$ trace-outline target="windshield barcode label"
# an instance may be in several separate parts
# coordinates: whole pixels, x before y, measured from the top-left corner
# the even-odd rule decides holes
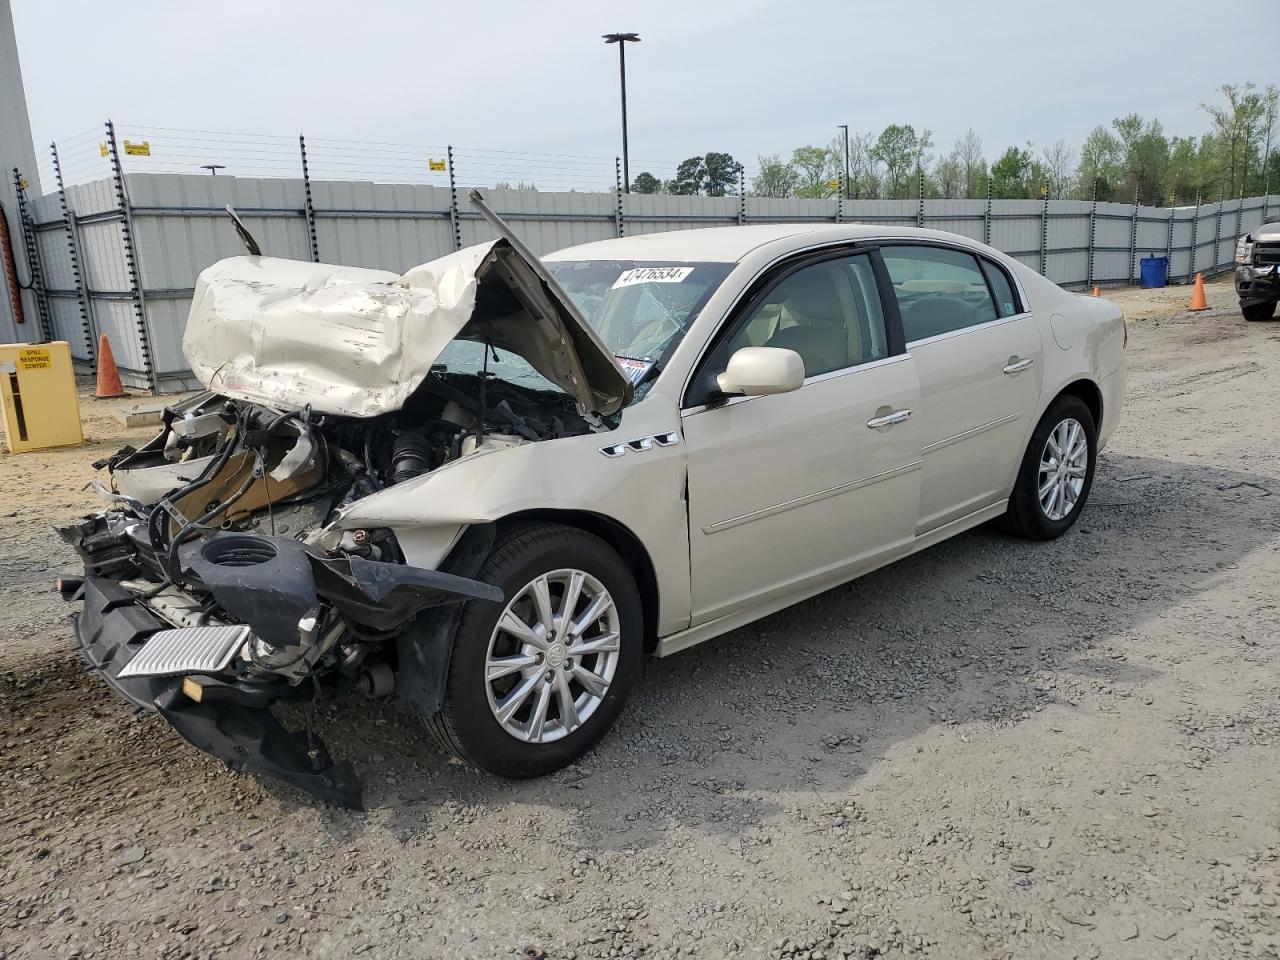
[[[647,283],[679,283],[688,278],[693,271],[694,267],[651,267],[635,268],[624,271],[612,285],[612,290],[631,285]]]

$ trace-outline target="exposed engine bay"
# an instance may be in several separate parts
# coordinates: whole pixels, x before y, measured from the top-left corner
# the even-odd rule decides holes
[[[126,593],[135,612],[154,619],[122,644],[106,637],[111,649],[94,650],[101,638],[82,636],[82,648],[94,667],[117,670],[119,684],[143,683],[135,702],[146,708],[157,678],[186,672],[188,697],[199,685],[245,687],[267,699],[302,699],[357,690],[376,696],[394,693],[402,634],[427,609],[469,600],[499,600],[497,588],[449,573],[407,566],[391,529],[339,529],[333,523],[345,506],[464,458],[593,430],[568,397],[480,376],[433,371],[399,412],[366,419],[275,408],[207,393],[166,409],[164,430],[141,450],[126,448],[97,466],[110,470],[111,486],[94,481],[114,508],[60,531],[84,559],[86,580]],[[349,782],[328,798],[351,803],[355,787]],[[191,656],[192,630],[211,648]],[[64,577],[63,592],[85,591],[85,584]],[[300,755],[316,755],[310,742]]]
[[[429,716],[436,709],[453,626],[464,602],[500,602],[502,590],[473,578],[493,541],[493,523],[471,523],[436,570],[409,565],[392,529],[345,526],[340,521],[348,507],[460,461],[518,446],[612,429],[611,417],[632,398],[630,380],[539,262],[512,237],[459,251],[402,275],[257,256],[220,260],[201,274],[183,342],[189,363],[210,390],[165,409],[162,432],[140,449],[125,448],[94,466],[109,470],[110,482],[92,481],[110,506],[59,531],[83,559],[84,573],[58,581],[64,599],[84,603],[75,623],[81,656],[114,690],[139,709],[159,711],[187,740],[237,769],[268,774],[337,804],[360,806],[360,786],[349,764],[334,761],[312,732],[288,732],[268,709],[272,703],[362,691],[371,696],[397,695],[410,709]]]

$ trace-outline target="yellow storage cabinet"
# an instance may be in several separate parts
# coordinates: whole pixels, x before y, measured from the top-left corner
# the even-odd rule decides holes
[[[7,450],[14,453],[59,446],[83,444],[83,437],[75,382],[69,346],[65,340],[41,344],[0,344],[0,417],[2,417]]]

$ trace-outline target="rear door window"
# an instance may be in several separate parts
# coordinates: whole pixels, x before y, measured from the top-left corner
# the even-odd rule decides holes
[[[998,316],[1002,318],[1015,315],[1021,311],[1016,295],[1008,275],[1004,270],[993,263],[985,259],[980,261],[982,269],[988,281],[993,295]]]
[[[953,249],[920,245],[880,247],[880,251],[898,303],[906,342],[911,343],[996,320],[998,315],[987,280],[975,255]]]

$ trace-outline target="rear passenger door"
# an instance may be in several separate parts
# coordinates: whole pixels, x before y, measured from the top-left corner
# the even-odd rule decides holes
[[[1020,299],[1018,289],[1003,267],[964,249],[926,244],[883,245],[880,251],[898,303],[907,349],[913,359],[920,382],[919,415],[923,465],[917,535],[926,533],[1009,496],[1041,390],[1042,348],[1040,329]]]

